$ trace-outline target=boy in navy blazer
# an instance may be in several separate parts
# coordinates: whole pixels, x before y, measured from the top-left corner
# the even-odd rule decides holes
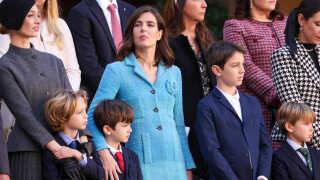
[[[122,143],[126,143],[128,140],[132,131],[131,127],[134,117],[134,109],[130,105],[123,101],[115,100],[104,100],[99,103],[95,108],[93,114],[93,118],[97,127],[104,136],[107,143],[110,147],[110,152],[117,162],[121,170],[121,173],[118,173],[119,180],[142,180],[142,174],[139,160],[137,154],[125,147],[120,144]]]
[[[79,130],[83,130],[86,128],[87,120],[86,107],[87,109],[87,99],[86,92],[81,90],[76,92],[69,90],[63,90],[56,93],[45,105],[45,115],[48,123],[52,130],[57,132],[54,136],[56,142],[60,144],[61,148],[54,154],[46,148],[42,154],[42,163],[43,179],[50,180],[83,180],[81,179],[101,180],[105,178],[105,172],[102,164],[96,151],[92,141],[80,144]]]
[[[227,180],[254,180],[261,179],[265,180],[269,178],[270,174],[272,154],[271,141],[264,123],[262,112],[258,100],[254,97],[238,91],[235,87],[241,85],[244,75],[244,48],[232,42],[218,42],[209,46],[207,54],[207,63],[216,77],[217,81],[217,85],[208,96],[204,98],[199,102],[195,127],[197,137],[199,141],[200,147],[203,157],[207,163],[209,168],[209,180],[218,180],[222,179]]]
[[[312,124],[315,122],[316,118],[314,111],[308,106],[306,104],[294,102],[289,102],[282,105],[277,114],[277,123],[282,133],[286,135],[287,139],[279,149],[273,153],[272,164],[272,169],[271,174],[272,180],[320,180],[320,151],[317,150],[307,145],[306,142],[310,142],[313,132],[313,128]]]

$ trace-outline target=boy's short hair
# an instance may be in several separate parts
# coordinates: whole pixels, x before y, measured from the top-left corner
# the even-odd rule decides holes
[[[106,124],[108,126],[112,129],[115,130],[116,123],[123,122],[132,124],[134,117],[134,110],[130,105],[123,101],[117,100],[102,100],[95,108],[93,114],[93,118],[96,125],[99,130],[104,135],[103,128]]]
[[[226,41],[219,41],[221,42],[212,43],[208,46],[206,58],[207,64],[209,68],[210,69],[211,69],[213,65],[217,65],[219,67],[223,70],[224,68],[224,66],[229,58],[236,52],[240,52],[244,54],[246,53],[246,50],[240,45],[232,42]]]
[[[295,125],[296,121],[300,120],[298,119],[303,119],[307,121],[308,122],[312,122],[313,124],[316,120],[316,116],[313,110],[307,105],[303,103],[293,102],[287,102],[281,106],[277,113],[277,123],[282,133],[286,135],[287,131],[285,127],[285,123],[288,122],[293,125]]]
[[[76,92],[71,90],[62,90],[57,92],[54,96],[47,101],[45,105],[45,116],[47,121],[49,125],[53,131],[58,131],[62,130],[65,123],[67,123],[70,118],[75,111],[76,109],[77,103],[77,99],[82,97],[87,105],[87,94],[84,90],[80,90]]]

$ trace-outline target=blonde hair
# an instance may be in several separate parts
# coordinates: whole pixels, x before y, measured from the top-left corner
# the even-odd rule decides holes
[[[48,123],[50,127],[53,131],[57,131],[62,130],[63,127],[65,123],[67,123],[70,118],[75,111],[76,109],[77,103],[77,99],[82,97],[87,105],[87,95],[85,91],[84,90],[80,90],[76,92],[75,92],[71,90],[61,90],[63,91],[58,91],[55,95],[46,102],[45,107],[45,116]]]
[[[287,131],[285,127],[285,124],[288,122],[293,125],[300,119],[302,119],[305,121],[314,123],[316,120],[316,116],[313,110],[307,105],[303,103],[293,102],[287,102],[281,106],[277,114],[277,123],[279,127],[279,128],[284,135],[285,133],[286,135]]]
[[[61,51],[64,47],[64,44],[63,33],[62,33],[60,28],[59,27],[59,12],[58,7],[57,0],[47,0],[44,5],[44,15],[48,22],[48,30],[49,34],[53,34],[54,38],[53,42],[51,42],[51,45],[56,45]]]

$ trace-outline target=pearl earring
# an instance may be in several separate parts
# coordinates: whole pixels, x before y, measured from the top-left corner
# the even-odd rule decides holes
[[[302,31],[303,31],[303,26],[300,26],[299,30]]]
[[[250,0],[250,7],[252,10],[252,0]]]

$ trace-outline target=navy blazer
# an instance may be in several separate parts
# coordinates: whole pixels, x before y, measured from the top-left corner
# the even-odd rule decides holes
[[[196,122],[195,127],[196,133],[202,154],[209,167],[209,180],[221,179],[236,180],[236,179],[245,180],[255,180],[258,176],[262,175],[269,178],[270,174],[272,156],[271,141],[264,123],[263,117],[259,102],[255,97],[239,92],[242,115],[242,122],[235,110],[221,92],[215,87],[209,95],[204,98],[199,102]]]
[[[122,149],[123,159],[124,157],[125,169],[125,173],[120,174],[118,172],[119,180],[142,180],[142,174],[140,166],[140,163],[137,154],[132,151],[129,149],[121,145]],[[118,165],[122,172],[123,171],[120,166],[118,163]],[[116,157],[114,156],[113,156],[115,159],[117,161]],[[112,155],[111,151],[110,154]]]
[[[96,0],[83,0],[78,4],[71,9],[68,15],[68,24],[72,34],[74,41],[78,60],[82,73],[82,81],[89,85],[90,89],[95,92],[97,90],[99,83],[104,71],[107,64],[114,62],[114,58],[116,54],[116,49],[112,35],[103,12]],[[135,7],[121,0],[117,0],[118,8],[122,32],[124,36],[125,29],[128,21],[131,15],[135,9]]]
[[[42,165],[43,179],[50,180],[69,180],[69,179],[62,169],[58,167],[54,160],[56,160],[51,151],[47,149],[45,149],[42,154]],[[93,147],[93,151],[92,155],[93,159],[89,158],[87,158],[87,165],[83,168],[82,169],[83,174],[86,176],[86,179],[91,180],[104,180],[105,176],[105,172],[103,168],[103,166],[100,160],[97,152],[96,152],[94,144],[93,143],[92,149]],[[58,144],[62,146],[68,146],[66,142],[65,142],[58,133],[54,137]]]
[[[317,150],[308,146],[310,153],[312,161],[313,171],[313,176],[311,173],[300,157],[294,149],[285,141],[281,147],[276,151],[273,153],[272,164],[272,170],[271,174],[272,180],[320,180],[320,151]]]

